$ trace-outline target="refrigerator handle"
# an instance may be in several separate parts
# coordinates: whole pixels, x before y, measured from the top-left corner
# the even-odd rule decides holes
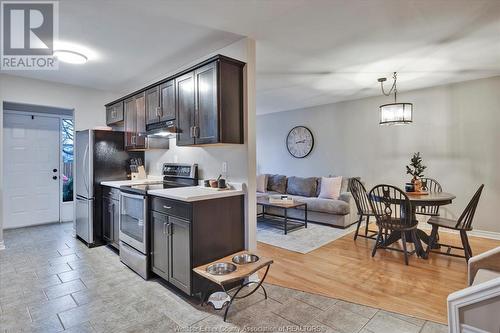
[[[85,167],[88,165],[87,160],[86,162],[88,155],[89,151],[89,147],[88,144],[85,150],[83,160],[83,164],[82,169],[85,170],[83,179],[87,192],[87,196],[89,193],[89,186],[87,177],[89,176],[89,169]]]

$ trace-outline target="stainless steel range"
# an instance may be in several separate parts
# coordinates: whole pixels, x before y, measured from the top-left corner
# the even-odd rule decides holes
[[[191,164],[165,163],[162,170],[163,177],[163,181],[153,182],[146,182],[142,184],[129,185],[120,187],[120,219],[119,223],[120,253],[120,260],[145,279],[149,278],[149,240],[148,207],[148,202],[147,191],[152,190],[173,188],[187,186],[194,186],[198,185],[198,171],[197,164]]]

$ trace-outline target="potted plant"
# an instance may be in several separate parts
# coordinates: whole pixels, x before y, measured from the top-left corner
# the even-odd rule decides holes
[[[425,175],[423,173],[426,168],[426,166],[422,164],[422,158],[420,152],[418,152],[413,154],[413,156],[410,161],[410,165],[406,165],[406,173],[412,175],[413,177],[411,182],[413,183],[415,192],[421,192],[422,188],[422,181],[419,179]]]

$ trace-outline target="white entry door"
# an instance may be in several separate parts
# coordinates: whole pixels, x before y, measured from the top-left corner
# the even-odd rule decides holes
[[[4,193],[3,200],[4,216],[4,228],[13,228],[59,221],[60,189],[59,176],[60,154],[60,118],[45,116],[36,116],[5,112],[4,116],[3,165]]]

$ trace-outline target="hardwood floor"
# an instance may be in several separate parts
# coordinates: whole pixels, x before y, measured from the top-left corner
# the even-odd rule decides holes
[[[403,253],[380,249],[374,258],[370,257],[374,240],[359,238],[354,242],[352,233],[307,254],[301,254],[259,242],[257,248],[258,254],[275,259],[266,282],[286,287],[342,299],[353,302],[441,323],[447,323],[447,314],[446,301],[448,294],[466,287],[467,275],[467,266],[465,260],[431,253],[430,258],[425,260],[412,255],[408,266],[404,265]],[[470,237],[471,247],[475,255],[500,245],[500,241],[474,237]],[[443,243],[460,245],[460,235],[440,232],[440,239]]]

